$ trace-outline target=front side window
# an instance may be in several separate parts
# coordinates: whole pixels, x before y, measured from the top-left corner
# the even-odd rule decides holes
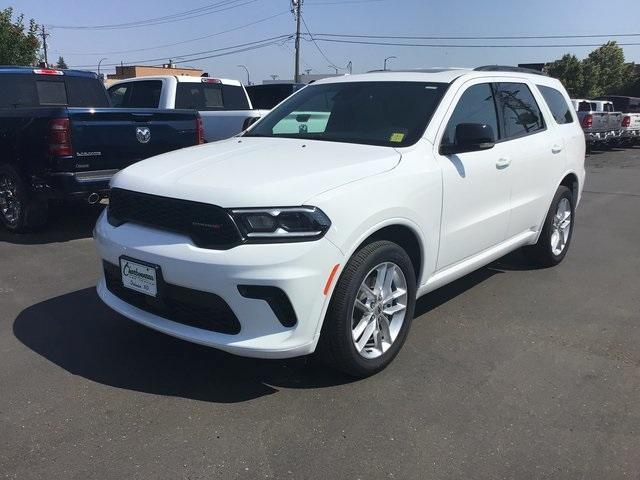
[[[560,91],[550,87],[538,85],[539,90],[547,104],[555,120],[559,124],[573,123],[573,117],[571,113],[571,108]]]
[[[377,81],[379,82],[343,82],[310,85],[288,99],[270,113],[245,135],[250,136],[293,138],[397,147],[407,146],[416,142],[422,136],[431,117],[449,85],[441,83]]]
[[[497,93],[496,97],[498,109],[502,120],[502,128],[504,139],[511,139],[535,133],[545,128],[543,118],[538,106],[528,86],[523,83],[499,83],[497,86]]]
[[[149,80],[147,81],[132,82],[113,86],[109,90],[109,95],[113,106],[119,108],[158,108],[162,89],[162,81],[158,80]]]
[[[487,83],[470,86],[463,94],[460,98],[448,123],[441,143],[444,145],[455,145],[455,137],[458,126],[462,124],[478,124],[490,126],[497,140],[499,136],[499,132],[497,115],[492,86]]]

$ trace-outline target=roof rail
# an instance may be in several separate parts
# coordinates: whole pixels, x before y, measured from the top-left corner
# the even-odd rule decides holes
[[[474,68],[475,71],[511,72],[515,72],[533,74],[544,76],[549,76],[545,73],[537,70],[520,67],[509,66],[495,65],[487,65]]]

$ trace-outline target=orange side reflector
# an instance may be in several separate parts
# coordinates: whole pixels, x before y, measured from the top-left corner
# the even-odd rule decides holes
[[[336,264],[333,268],[327,280],[324,290],[324,295],[326,296],[327,295],[329,291],[334,278],[340,265],[341,264]]]

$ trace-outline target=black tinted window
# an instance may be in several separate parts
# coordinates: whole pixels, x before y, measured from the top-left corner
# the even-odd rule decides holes
[[[544,129],[544,124],[542,116],[538,106],[529,88],[526,84],[518,83],[499,83],[497,90],[497,105],[502,118],[502,125],[505,139],[509,139],[531,134]]]
[[[579,102],[578,109],[578,111],[582,112],[586,112],[591,111],[591,106],[592,106],[590,102],[582,101],[583,102]]]
[[[448,123],[442,140],[442,144],[447,145],[455,144],[455,135],[458,125],[471,123],[487,125],[491,127],[496,138],[498,138],[499,132],[496,110],[492,88],[490,84],[479,84],[470,87],[465,91],[459,100],[451,117]]]
[[[162,87],[162,81],[156,80],[146,81],[132,82],[130,93],[122,105],[123,107],[134,108],[158,108],[159,104]]]
[[[538,87],[550,110],[555,120],[559,124],[571,123],[573,119],[571,112],[571,108],[560,91],[550,87],[538,85]]]
[[[94,78],[78,77],[67,77],[66,80],[69,103],[69,106],[76,107],[85,107],[100,108],[109,107],[109,101],[104,87],[100,80]]]
[[[212,110],[247,110],[249,107],[244,91],[241,86],[225,85],[218,83],[204,83],[182,82],[177,84],[177,88],[175,107],[181,109],[193,109],[201,111]]]
[[[124,106],[125,99],[127,96],[130,89],[131,84],[123,84],[125,85],[120,85],[112,87],[108,90],[112,106],[118,108],[120,108]]]
[[[0,75],[0,107],[6,108],[29,107],[38,106],[38,97],[34,79],[31,75],[11,74]]]
[[[64,81],[61,79],[60,81],[40,80],[36,79],[36,86],[40,105],[67,105],[68,103],[66,90]]]

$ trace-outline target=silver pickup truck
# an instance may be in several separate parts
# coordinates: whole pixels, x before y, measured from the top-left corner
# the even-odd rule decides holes
[[[611,101],[578,99],[572,99],[573,106],[577,113],[586,137],[587,145],[592,146],[600,144],[612,145],[618,143],[622,134],[622,126],[623,116],[621,112],[615,111],[614,105]]]
[[[604,100],[612,102],[616,111],[622,112],[622,119],[620,140],[623,145],[631,145],[640,143],[640,98],[627,96],[602,96],[595,100]]]

